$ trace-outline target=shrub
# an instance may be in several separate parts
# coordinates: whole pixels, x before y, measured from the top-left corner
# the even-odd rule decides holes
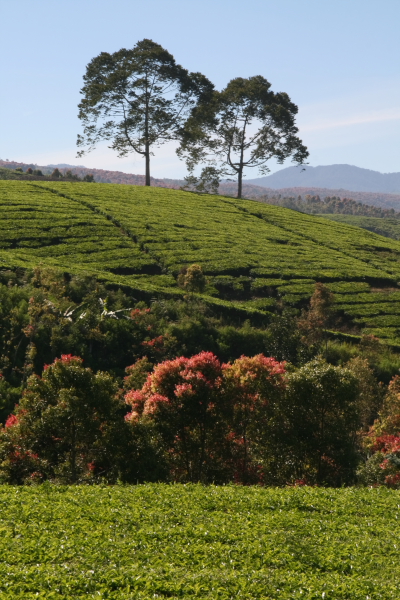
[[[359,468],[357,473],[360,483],[367,485],[374,485],[385,484],[389,487],[400,488],[400,376],[395,376],[391,381],[378,418],[364,437],[364,446],[367,456],[365,462]]]
[[[95,182],[94,177],[92,174],[87,174],[83,177],[83,181],[86,182]]]
[[[284,387],[284,364],[261,355],[251,358],[243,357],[230,364],[222,365],[211,352],[202,352],[190,358],[182,357],[158,364],[148,378],[142,389],[130,389],[124,399],[132,407],[127,419],[132,423],[152,424],[158,432],[169,461],[171,479],[178,481],[224,482],[234,480],[240,483],[250,483],[262,480],[260,467],[257,463],[259,452],[256,448],[265,441],[265,432],[269,426],[268,420],[275,400]],[[134,384],[138,373],[146,364],[142,360],[128,370],[128,378],[135,375]]]
[[[142,389],[129,391],[124,398],[132,409],[126,419],[134,423],[139,420],[155,423],[169,458],[171,477],[177,481],[201,481],[206,482],[218,478],[219,462],[221,455],[221,434],[224,429],[221,417],[225,396],[221,394],[222,378],[222,366],[216,357],[210,352],[203,352],[190,358],[181,357],[158,364],[148,378]]]
[[[111,377],[104,373],[95,374],[89,369],[83,367],[82,359],[69,355],[64,355],[44,370],[43,377],[31,376],[21,401],[0,432],[1,474],[6,481],[16,484],[34,480],[51,480],[66,483],[105,480],[114,482],[118,476],[119,445],[124,436],[124,403],[115,399],[116,387]]]
[[[196,292],[200,293],[204,291],[206,283],[206,279],[201,266],[197,264],[194,264],[187,268],[183,268],[178,278],[178,283],[183,287],[190,292]]]
[[[280,399],[286,388],[285,371],[285,364],[259,354],[251,358],[243,356],[233,363],[224,366],[225,392],[229,399],[227,410],[228,437],[230,444],[232,472],[231,477],[237,482],[246,484],[263,482],[265,478],[263,462],[268,454],[275,451],[269,442],[273,436],[274,417],[280,404]]]
[[[339,485],[351,483],[353,479],[358,460],[356,440],[356,435],[360,425],[360,409],[358,405],[358,397],[359,391],[357,379],[349,369],[330,365],[320,358],[308,363],[296,371],[288,375],[288,392],[286,398],[286,404],[282,409],[281,442],[286,448],[286,456],[291,458],[292,467],[288,470],[292,477],[313,484]]]

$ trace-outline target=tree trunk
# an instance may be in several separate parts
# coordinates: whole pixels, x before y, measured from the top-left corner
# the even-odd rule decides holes
[[[242,176],[243,172],[242,167],[238,172],[238,189],[237,198],[242,198]]]
[[[146,98],[145,121],[145,179],[145,186],[150,186],[150,153],[149,132],[149,98],[150,94],[148,90],[148,86],[147,77],[146,78]]]
[[[150,180],[150,146],[148,142],[146,142],[145,159],[145,183],[146,187],[151,185]]]
[[[244,141],[245,139],[246,121],[243,128],[242,137],[242,139],[240,155],[240,159],[238,171],[238,193],[237,197],[242,199],[242,182],[244,163]]]

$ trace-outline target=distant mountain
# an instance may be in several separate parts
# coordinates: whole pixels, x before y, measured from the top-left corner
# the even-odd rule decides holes
[[[61,163],[59,164],[51,164],[47,165],[47,167],[56,168],[85,168],[86,170],[86,167],[82,165],[72,165],[65,163]]]
[[[246,179],[245,183],[274,189],[300,187],[326,188],[330,189],[363,192],[400,193],[400,172],[394,173],[382,173],[345,164],[312,167],[308,166],[300,167],[296,166],[285,168],[269,176],[253,179]]]

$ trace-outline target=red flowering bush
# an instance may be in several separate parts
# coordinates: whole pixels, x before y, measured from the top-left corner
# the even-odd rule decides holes
[[[285,363],[260,354],[251,358],[243,356],[231,364],[224,365],[225,390],[229,398],[229,432],[228,437],[231,449],[231,463],[233,471],[232,476],[236,482],[251,483],[262,482],[264,478],[263,457],[269,449],[268,439],[271,435],[271,421],[276,412],[276,407],[286,386],[285,377]]]
[[[222,425],[221,415],[224,398],[221,387],[222,383],[222,365],[212,353],[203,352],[191,358],[180,357],[157,365],[147,379],[141,390],[132,390],[126,394],[125,399],[132,409],[126,418],[133,423],[143,420],[151,421],[155,424],[163,442],[166,454],[169,459],[171,476],[174,480],[207,481],[218,477],[218,458],[221,454],[219,431]]]
[[[400,489],[400,376],[395,376],[389,384],[388,391],[384,401],[383,406],[378,418],[364,437],[364,446],[368,455],[366,462],[359,468],[358,473],[359,481],[364,484],[369,485],[378,485],[383,484],[396,489]]]
[[[224,365],[210,352],[202,352],[190,358],[181,357],[158,364],[149,376],[141,389],[131,390],[126,393],[125,400],[132,408],[126,419],[132,423],[149,422],[156,425],[168,457],[172,479],[186,481],[228,481],[234,478],[239,482],[246,483],[254,480],[254,473],[258,473],[259,468],[254,462],[252,446],[260,442],[259,430],[266,427],[268,406],[284,387],[284,364],[260,355],[253,358],[242,357],[233,363]]]
[[[49,479],[67,483],[71,483],[102,478],[112,481],[116,479],[117,446],[122,434],[124,407],[123,403],[115,399],[116,387],[110,375],[102,373],[94,374],[90,369],[84,368],[82,359],[71,355],[63,355],[46,367],[42,378],[32,375],[28,381],[27,389],[15,411],[7,420],[4,428],[0,429],[0,470],[3,480],[19,484],[25,481]]]

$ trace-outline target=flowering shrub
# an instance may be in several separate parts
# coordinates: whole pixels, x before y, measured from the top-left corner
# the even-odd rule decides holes
[[[216,357],[210,352],[203,352],[191,358],[181,357],[158,364],[150,375],[140,391],[132,390],[125,395],[125,399],[132,409],[126,418],[133,423],[141,420],[150,420],[155,423],[163,441],[166,452],[169,458],[171,475],[174,480],[205,481],[215,476],[218,470],[216,464],[221,453],[218,432],[221,428],[221,410],[224,398],[221,392],[222,376],[222,366]]]
[[[133,424],[140,422],[151,422],[156,424],[169,459],[171,476],[174,480],[203,481],[228,481],[233,479],[244,484],[259,478],[259,467],[254,461],[251,450],[252,443],[259,442],[259,429],[266,425],[266,408],[271,400],[284,388],[284,364],[261,355],[251,358],[243,357],[232,364],[223,365],[211,352],[202,352],[190,358],[181,357],[158,364],[148,377],[141,390],[129,390],[124,397],[131,410],[126,419]]]
[[[243,356],[231,364],[224,365],[224,371],[226,391],[230,399],[229,408],[229,432],[228,437],[231,448],[231,463],[233,470],[232,476],[235,481],[243,483],[254,483],[263,481],[262,455],[261,446],[265,450],[268,446],[268,438],[271,434],[270,421],[275,412],[275,405],[286,388],[285,375],[285,363],[260,354],[251,358]]]
[[[389,487],[399,489],[400,487],[400,376],[395,376],[389,384],[388,391],[384,401],[383,406],[378,418],[364,437],[364,446],[368,454],[367,461],[358,469],[358,475],[360,483],[367,485],[376,485],[383,484]]]

